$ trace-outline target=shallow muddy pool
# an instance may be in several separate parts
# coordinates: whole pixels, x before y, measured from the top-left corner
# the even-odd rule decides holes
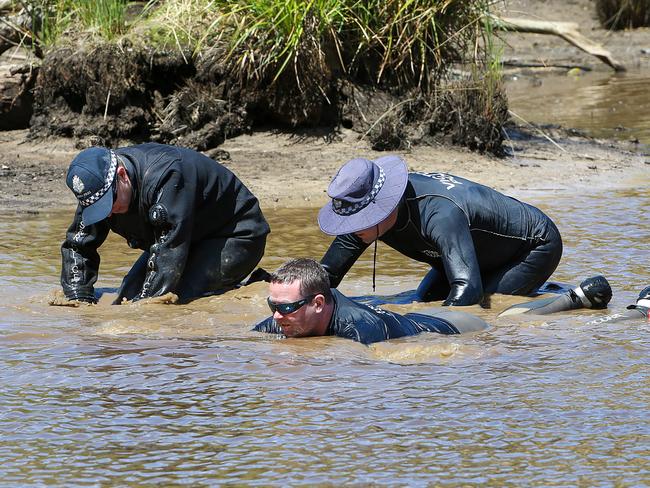
[[[638,140],[642,143],[650,144],[650,98],[648,90],[650,83],[650,72],[631,71],[626,73],[602,72],[587,72],[574,70],[564,74],[539,76],[528,74],[508,75],[506,85],[510,110],[513,114],[513,121],[524,126],[526,121],[539,124],[549,123],[581,129],[592,136],[628,140]]]
[[[368,347],[338,338],[280,340],[250,331],[250,326],[267,315],[264,285],[254,285],[224,296],[199,300],[188,305],[107,305],[135,255],[117,238],[103,245],[99,288],[105,294],[97,307],[49,307],[48,299],[58,287],[59,244],[72,213],[2,214],[0,253],[0,395],[3,401],[0,429],[1,486],[92,486],[321,485],[358,484],[476,486],[643,486],[650,480],[649,352],[650,324],[645,321],[587,327],[588,319],[608,314],[586,310],[539,318],[496,318],[498,311],[522,298],[494,297],[491,310],[471,309],[493,324],[489,330],[469,336],[422,335]],[[604,273],[615,291],[609,312],[623,309],[650,280],[649,177],[636,178],[634,188],[599,190],[577,195],[567,190],[517,195],[543,208],[556,220],[565,240],[565,255],[554,279],[575,283],[588,276]],[[267,212],[273,231],[262,266],[272,270],[289,256],[321,256],[329,241],[317,231],[314,209]],[[377,293],[389,295],[415,287],[425,270],[379,245]],[[372,254],[366,253],[343,283],[342,290],[352,296],[371,294]]]

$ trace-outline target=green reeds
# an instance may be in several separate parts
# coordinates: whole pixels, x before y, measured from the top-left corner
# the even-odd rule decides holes
[[[650,0],[596,0],[596,8],[597,14],[602,25],[606,28],[614,30],[650,26]]]
[[[84,28],[98,31],[103,38],[110,40],[125,32],[125,16],[127,0],[70,0],[72,8]]]
[[[197,55],[219,44],[223,45],[232,66],[248,81],[277,81],[287,70],[299,79],[304,75],[303,70],[316,68],[326,73],[346,73],[373,84],[394,84],[405,87],[430,87],[442,69],[450,62],[462,59],[474,45],[480,22],[488,4],[486,0],[248,0],[168,0],[164,2],[149,2],[148,36],[152,41],[193,51]]]
[[[31,34],[36,43],[43,47],[56,45],[67,31],[80,33],[85,32],[96,34],[101,38],[110,41],[126,31],[125,16],[128,0],[30,0],[22,3],[32,17],[32,30]]]
[[[250,82],[275,82],[288,71],[298,80],[306,74],[302,71],[318,69],[326,75],[344,73],[371,84],[385,84],[408,88],[416,86],[425,89],[434,85],[436,79],[447,64],[477,54],[473,49],[482,17],[487,10],[488,0],[180,0],[150,1],[139,18],[127,29],[125,21],[126,0],[37,0],[45,12],[41,36],[46,44],[55,43],[63,28],[74,24],[80,30],[96,34],[109,41],[124,35],[166,47],[172,45],[184,52],[190,51],[196,55],[218,46],[224,51],[231,67],[240,71],[243,80]]]
[[[55,45],[63,33],[67,28],[71,19],[71,12],[69,8],[70,0],[33,0],[28,2],[22,2],[24,7],[31,17],[32,28],[31,35],[33,46],[44,47]]]
[[[253,0],[255,1],[223,2],[222,11],[233,20],[232,53],[251,76],[261,78],[268,67],[274,70],[274,80],[289,66],[300,72],[299,57],[306,54],[317,57],[320,64],[325,63],[324,69],[333,72],[342,71],[377,84],[384,82],[405,87],[429,87],[446,62],[460,59],[474,39],[475,29],[487,7],[483,1],[379,0],[364,1],[346,0],[319,0],[301,1]]]

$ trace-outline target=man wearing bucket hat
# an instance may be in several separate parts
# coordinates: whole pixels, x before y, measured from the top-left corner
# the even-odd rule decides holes
[[[559,232],[551,219],[538,209],[480,184],[453,175],[441,173],[408,173],[406,163],[397,156],[385,156],[374,161],[361,158],[351,160],[341,167],[327,190],[332,200],[319,211],[318,220],[321,231],[336,237],[320,262],[330,274],[331,286],[336,287],[369,244],[380,240],[406,256],[429,265],[431,269],[418,287],[417,294],[422,301],[444,300],[444,305],[469,305],[481,302],[484,294],[497,293],[520,295],[529,295],[546,281],[558,265],[562,252],[562,242]]]
[[[123,280],[115,303],[157,296],[170,292],[177,294],[182,301],[232,288],[253,271],[263,255],[269,227],[262,213],[257,199],[232,172],[206,156],[189,149],[152,143],[112,150],[98,146],[84,150],[70,163],[66,183],[78,200],[77,210],[62,246],[62,264],[61,283],[67,299],[95,302],[94,285],[97,279],[100,259],[97,251],[111,230],[125,238],[131,248],[141,249],[143,253]]]

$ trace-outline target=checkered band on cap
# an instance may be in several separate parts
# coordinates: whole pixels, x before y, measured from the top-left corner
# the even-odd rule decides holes
[[[356,213],[364,208],[372,202],[383,186],[386,179],[385,173],[383,169],[379,166],[379,176],[370,193],[362,200],[353,204],[350,204],[344,200],[338,199],[332,199],[332,208],[336,214],[344,216]]]
[[[110,165],[109,165],[104,185],[97,191],[86,198],[80,199],[79,198],[79,202],[82,207],[87,207],[91,205],[97,201],[104,196],[111,187],[115,178],[118,163],[118,159],[116,153],[110,150],[111,161]]]

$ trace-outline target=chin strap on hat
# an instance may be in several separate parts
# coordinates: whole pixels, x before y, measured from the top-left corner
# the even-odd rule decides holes
[[[377,245],[379,228],[379,224],[377,224],[376,227],[376,239],[374,240],[374,244],[373,265],[373,293],[375,292],[376,286],[375,287],[376,281],[375,282],[376,274],[376,265]]]

